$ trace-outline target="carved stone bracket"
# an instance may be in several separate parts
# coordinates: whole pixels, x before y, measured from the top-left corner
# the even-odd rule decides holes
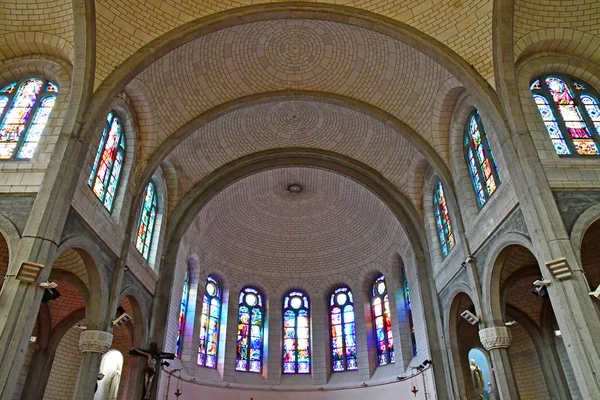
[[[488,328],[484,328],[479,330],[479,334],[480,340],[485,349],[489,351],[489,350],[502,348],[509,348],[511,344],[512,340],[509,329],[506,327],[492,327]]]
[[[87,352],[91,352],[103,354],[109,350],[113,340],[113,335],[108,332],[97,330],[86,330],[81,333],[79,341],[79,348],[82,353]]]

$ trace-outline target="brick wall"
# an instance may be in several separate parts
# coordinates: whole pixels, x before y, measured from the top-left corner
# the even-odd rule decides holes
[[[520,398],[524,400],[532,399],[550,398],[547,389],[539,360],[534,343],[523,327],[518,324],[511,328],[512,337],[513,337],[511,346],[509,350],[509,354],[511,358],[511,362],[519,391]]]
[[[50,375],[44,396],[44,400],[64,400],[72,397],[75,387],[82,356],[78,346],[79,338],[81,331],[73,326],[63,337],[58,346]]]

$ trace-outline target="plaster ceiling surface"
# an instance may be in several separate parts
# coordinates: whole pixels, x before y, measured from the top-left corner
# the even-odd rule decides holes
[[[177,192],[182,197],[212,171],[243,156],[269,149],[292,147],[327,150],[349,157],[365,164],[376,170],[417,203],[420,198],[420,181],[414,180],[411,167],[423,160],[421,153],[406,139],[390,126],[361,112],[336,104],[305,100],[274,100],[233,111],[205,125],[186,138],[165,159],[176,169],[178,185]],[[171,198],[170,205],[174,206],[178,199]]]
[[[236,0],[230,1],[208,0],[201,1],[185,0],[96,0],[97,40],[98,51],[96,76],[98,85],[113,70],[127,58],[149,42],[190,21],[228,10],[239,8],[244,6],[280,2],[273,0]],[[384,1],[361,0],[337,1],[329,0],[318,2],[309,2],[352,7],[358,12],[366,11],[407,24],[440,41],[474,66],[488,81],[493,82],[492,39],[492,0],[438,0],[434,1],[410,0],[398,0]]]
[[[412,254],[405,231],[389,208],[375,195],[359,183],[333,172],[310,167],[284,167],[260,172],[235,182],[212,198],[193,220],[188,238],[199,251],[200,263],[209,274],[211,270],[227,271],[228,276],[248,282],[249,272],[255,278],[271,282],[302,281],[318,286],[327,278],[357,279],[367,265],[380,270],[390,266],[396,252],[403,255]],[[289,192],[289,184],[299,184],[303,190],[298,193]]]
[[[281,90],[300,90],[332,94],[346,98],[348,102],[355,100],[377,107],[404,122],[432,144],[434,140],[431,133],[433,111],[437,100],[459,84],[448,71],[422,53],[401,42],[375,32],[345,24],[313,20],[284,20],[251,23],[230,28],[207,35],[179,47],[151,65],[129,84],[126,90],[134,99],[145,102],[142,107],[154,118],[141,124],[144,152],[150,152],[186,123],[214,107],[252,95],[264,95]]]

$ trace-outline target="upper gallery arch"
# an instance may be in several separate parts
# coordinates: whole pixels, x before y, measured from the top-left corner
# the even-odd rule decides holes
[[[452,77],[471,91],[493,110],[495,123],[503,124],[495,94],[484,78],[455,53],[436,40],[407,25],[369,13],[356,13],[356,9],[336,6],[294,3],[290,4],[249,7],[204,18],[190,22],[159,37],[127,59],[97,89],[85,123],[98,119],[112,97],[134,80],[152,89],[153,96],[160,96],[160,105],[155,102],[158,125],[150,150],[157,146],[182,125],[211,108],[235,99],[267,91],[288,90],[316,90],[344,95],[376,106],[402,120],[430,141],[431,135],[430,118],[422,110],[431,110],[440,87]]]

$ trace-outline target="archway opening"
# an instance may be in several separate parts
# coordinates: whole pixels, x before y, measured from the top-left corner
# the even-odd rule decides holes
[[[600,264],[598,261],[600,258],[600,246],[597,245],[600,240],[600,219],[593,223],[586,231],[583,238],[581,248],[581,256],[582,266],[586,277],[591,289],[594,290],[600,285]]]
[[[572,374],[572,369],[566,357],[561,357],[561,345],[564,350],[560,332],[555,329],[555,316],[546,287],[532,283],[542,278],[538,262],[530,250],[520,245],[512,245],[505,248],[500,254],[497,267],[501,268],[499,285],[500,303],[502,311],[501,320],[509,324],[512,338],[512,342],[509,351],[512,369],[521,399],[550,398],[551,394],[560,393],[567,397],[569,392],[566,375]]]
[[[0,232],[0,288],[1,290],[8,269],[9,263],[9,251],[8,244],[4,236]]]

